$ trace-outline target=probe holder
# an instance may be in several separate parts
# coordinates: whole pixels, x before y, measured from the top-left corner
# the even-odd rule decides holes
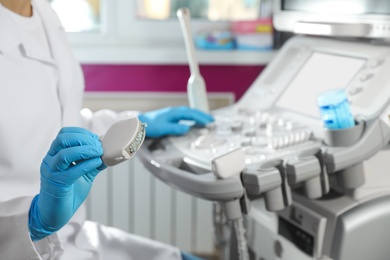
[[[247,192],[249,195],[256,196],[263,194],[265,202],[266,208],[269,211],[276,211],[281,210],[288,206],[292,203],[292,199],[291,190],[287,182],[287,177],[281,160],[274,160],[266,163],[259,167],[249,167],[244,170],[243,175],[243,182]]]
[[[306,197],[310,199],[315,199],[319,198],[328,193],[330,189],[329,184],[329,178],[325,168],[324,163],[323,155],[321,149],[311,149],[303,152],[294,158],[287,161],[285,165],[289,184],[293,187],[299,185],[297,184],[302,183],[303,191]]]
[[[324,133],[324,143],[329,146],[338,147],[346,147],[351,146],[359,141],[363,134],[365,129],[365,122],[361,120],[355,120],[355,126],[350,128],[340,129],[329,129],[325,128]],[[343,190],[351,190],[357,188],[361,186],[365,183],[364,171],[363,166],[361,162],[358,163],[347,168],[341,170],[336,173],[335,177],[337,182],[338,183],[334,184]]]
[[[324,143],[329,146],[341,147],[344,146],[349,146],[355,143],[359,140],[363,133],[365,128],[365,122],[361,120],[355,120],[355,124],[353,127],[341,129],[332,129],[324,128]]]

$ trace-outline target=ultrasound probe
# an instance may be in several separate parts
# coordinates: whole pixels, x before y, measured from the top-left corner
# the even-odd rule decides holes
[[[103,162],[108,166],[113,166],[129,159],[133,157],[135,153],[139,150],[145,138],[145,133],[146,124],[143,123],[136,117],[133,118],[121,120],[113,124],[108,130],[104,136],[100,138],[101,140],[104,153],[102,157]]]

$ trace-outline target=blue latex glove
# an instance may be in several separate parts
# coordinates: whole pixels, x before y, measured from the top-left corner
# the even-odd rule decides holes
[[[141,113],[138,117],[140,121],[147,124],[146,133],[146,137],[151,138],[156,138],[168,135],[181,135],[185,134],[190,130],[191,126],[187,124],[180,123],[180,121],[185,120],[193,121],[196,125],[200,126],[204,126],[209,123],[214,121],[212,116],[199,110],[183,106],[178,107],[169,107],[145,113]]]
[[[100,157],[103,153],[100,141],[96,135],[85,129],[74,127],[69,127],[61,129],[51,146],[41,165],[41,180],[40,193],[33,198],[29,213],[29,223],[30,235],[33,241],[39,240],[57,231],[67,223],[86,198],[90,190],[94,179],[98,173],[106,167],[103,163]]]

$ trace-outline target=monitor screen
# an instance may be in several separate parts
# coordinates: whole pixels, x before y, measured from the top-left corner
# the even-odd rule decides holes
[[[315,51],[305,63],[286,88],[280,97],[277,101],[276,106],[318,118],[321,116],[317,105],[317,96],[325,91],[336,88],[345,88],[363,66],[367,60],[363,58],[342,56],[324,53],[316,52]]]
[[[342,14],[390,14],[390,0],[282,0],[282,10],[293,11],[303,11],[313,13]]]

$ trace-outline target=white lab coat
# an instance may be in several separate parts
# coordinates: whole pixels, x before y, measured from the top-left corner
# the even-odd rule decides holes
[[[63,29],[56,15],[45,0],[33,0],[34,11],[41,15],[51,48],[51,56],[32,38],[21,37],[17,27],[0,5],[0,202],[0,260],[37,259],[69,259],[73,260],[84,259],[137,259],[148,260],[181,259],[180,252],[177,248],[129,234],[120,230],[85,220],[85,207],[81,206],[69,223],[60,231],[37,242],[31,241],[28,229],[28,213],[32,197],[39,192],[39,168],[42,160],[61,127],[81,125],[80,113],[84,85],[82,71],[72,55]]]

